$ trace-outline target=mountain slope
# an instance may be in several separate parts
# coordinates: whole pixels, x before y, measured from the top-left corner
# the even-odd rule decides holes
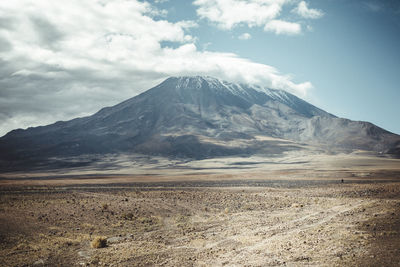
[[[297,142],[308,143],[330,149],[361,149],[388,152],[397,152],[400,141],[400,136],[393,134],[367,122],[356,122],[339,118],[320,109],[287,92],[249,85],[231,83],[210,77],[171,77],[157,86],[141,94],[112,107],[103,108],[92,116],[61,122],[46,126],[12,131],[0,139],[0,158],[7,161],[63,156],[70,156],[95,153],[139,153],[201,158],[237,154],[267,153],[272,154],[281,153],[286,150],[298,149],[293,142],[285,143],[274,141],[260,141],[260,136],[286,139]]]

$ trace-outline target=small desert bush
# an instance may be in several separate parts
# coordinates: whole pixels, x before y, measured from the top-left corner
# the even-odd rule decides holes
[[[129,212],[130,213],[126,213],[122,214],[122,216],[121,217],[126,220],[133,220],[134,216],[134,214]]]
[[[157,218],[153,217],[140,217],[137,219],[138,223],[140,223],[146,225],[153,225],[158,223],[158,222]]]
[[[109,206],[108,205],[107,203],[103,203],[102,205],[102,209],[103,211],[107,210]]]
[[[184,228],[188,226],[190,218],[189,216],[183,215],[179,215],[175,218],[176,226],[180,228]]]
[[[99,236],[95,238],[91,243],[91,247],[94,248],[103,248],[107,246],[107,239],[105,237],[101,237]]]
[[[151,216],[149,217],[140,217],[136,219],[135,218],[135,222],[136,226],[147,232],[152,231],[158,228],[161,224],[161,220],[159,217]]]

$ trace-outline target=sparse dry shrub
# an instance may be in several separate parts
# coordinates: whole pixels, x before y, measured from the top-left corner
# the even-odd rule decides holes
[[[249,204],[244,204],[243,206],[243,210],[250,211],[254,210],[253,209],[253,207]]]
[[[86,223],[81,224],[81,227],[84,228],[91,230],[94,230],[95,228],[96,227],[92,224]]]
[[[107,241],[106,237],[103,237],[99,236],[95,238],[91,243],[91,247],[94,248],[103,248],[107,246]]]
[[[134,218],[134,221],[136,226],[144,231],[152,231],[156,229],[161,225],[161,221],[160,217],[152,216],[148,217],[142,217]]]
[[[133,220],[134,216],[134,214],[129,212],[130,213],[126,213],[122,214],[122,219],[129,220]]]
[[[137,219],[138,223],[144,224],[147,225],[153,225],[158,223],[158,219],[157,218],[152,216],[153,217],[140,217]]]
[[[188,226],[190,218],[188,217],[190,216],[183,215],[179,215],[175,218],[176,226],[179,228],[184,228]]]
[[[107,203],[103,203],[102,206],[101,206],[103,211],[108,210],[108,206],[109,207]]]

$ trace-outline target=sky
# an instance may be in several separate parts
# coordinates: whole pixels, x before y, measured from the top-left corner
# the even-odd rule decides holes
[[[106,106],[111,106],[151,88],[170,76],[197,75],[208,75],[234,82],[245,82],[288,91],[337,116],[357,120],[368,121],[400,135],[400,50],[400,1],[394,0],[308,0],[154,0],[150,1],[128,0],[71,0],[67,1],[37,0],[20,0],[16,1],[0,1],[0,137],[11,130],[49,124],[61,120],[90,115]]]

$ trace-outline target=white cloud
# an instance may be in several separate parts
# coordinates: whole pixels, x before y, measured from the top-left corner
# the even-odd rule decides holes
[[[245,25],[249,27],[263,27],[265,31],[272,32],[276,34],[282,34],[293,35],[300,34],[302,31],[300,23],[291,22],[279,17],[286,6],[294,6],[292,5],[298,1],[288,0],[196,0],[192,3],[197,7],[197,14],[200,18],[209,20],[211,22],[216,24],[220,29],[229,30],[241,25]],[[304,18],[310,18],[315,19],[323,16],[323,12],[320,10],[308,8],[306,1],[302,1],[291,11]]]
[[[209,75],[228,80],[255,83],[288,91],[303,96],[313,86],[308,82],[298,84],[293,82],[290,76],[280,74],[278,70],[270,66],[253,62],[230,53],[202,51],[195,46],[196,38],[189,33],[191,27],[197,27],[196,23],[189,21],[170,22],[164,19],[155,19],[153,15],[156,9],[146,2],[119,0],[110,1],[70,0],[60,4],[50,0],[22,0],[18,1],[0,1],[0,16],[2,24],[0,30],[0,136],[14,128],[40,125],[90,114],[103,107],[115,104],[157,84],[167,77],[173,75]],[[161,46],[164,41],[175,43],[174,48]]]
[[[247,40],[251,39],[252,36],[248,33],[245,33],[241,34],[238,38],[241,40]]]
[[[221,29],[231,29],[236,26],[242,24],[248,25],[249,27],[258,26],[263,26],[269,21],[279,16],[282,9],[282,6],[291,1],[288,0],[249,0],[245,1],[241,0],[197,0],[192,3],[197,6],[198,6],[197,13],[200,18],[204,18],[217,24]]]
[[[293,9],[292,12],[297,14],[304,18],[311,19],[316,19],[320,18],[324,15],[323,11],[317,9],[313,9],[309,8],[308,7],[307,3],[305,1],[301,1],[296,8]]]
[[[272,20],[265,25],[264,30],[267,31],[273,32],[278,35],[282,34],[289,35],[293,35],[300,34],[301,32],[301,24],[297,23],[288,22],[280,20]]]

